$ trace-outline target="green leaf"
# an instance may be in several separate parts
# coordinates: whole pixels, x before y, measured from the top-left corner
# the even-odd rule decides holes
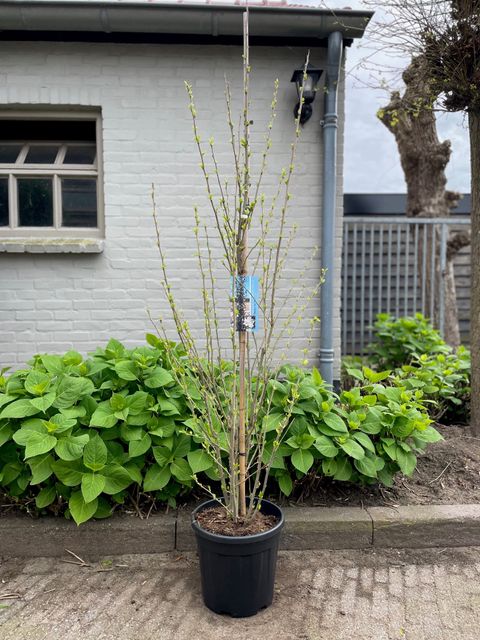
[[[339,443],[339,446],[350,456],[358,460],[362,459],[365,455],[364,449],[356,442],[351,438],[344,443]]]
[[[41,358],[42,363],[48,372],[57,375],[62,373],[65,369],[63,362],[61,357],[56,355],[42,355]]]
[[[47,431],[51,433],[60,434],[70,429],[75,426],[77,421],[74,419],[70,419],[60,413],[57,413],[46,421],[43,421],[44,426],[46,427]]]
[[[83,362],[83,358],[81,354],[73,350],[70,350],[64,355],[62,359],[64,364],[68,366],[75,366],[80,364]]]
[[[320,373],[317,368],[313,367],[312,372],[312,379],[314,383],[317,387],[322,387],[324,383],[323,379]],[[290,494],[285,494],[288,495]]]
[[[27,461],[32,473],[32,478],[30,482],[31,485],[39,484],[49,478],[53,474],[52,464],[54,461],[53,457],[48,453],[34,457]]]
[[[385,469],[383,469],[379,470],[377,474],[378,480],[383,484],[389,487],[391,487],[394,485],[394,481],[393,474]]]
[[[31,430],[26,442],[25,455],[25,459],[31,458],[48,452],[56,446],[57,438],[51,435],[39,433],[39,432]]]
[[[336,467],[334,475],[334,479],[340,481],[349,481],[352,475],[353,470],[351,465],[347,458],[341,459],[336,459]]]
[[[278,484],[280,489],[284,495],[289,496],[293,489],[293,483],[291,477],[287,472],[276,477]]]
[[[69,500],[69,509],[72,516],[77,525],[78,525],[92,518],[96,511],[98,506],[98,500],[95,499],[87,503],[84,499],[81,491],[77,491],[72,494]]]
[[[9,422],[5,422],[4,424],[0,425],[0,447],[8,441],[12,436],[13,432],[13,428]]]
[[[103,475],[95,473],[85,473],[82,478],[81,485],[81,491],[86,504],[96,499],[102,492],[105,486],[105,478]]]
[[[415,455],[411,452],[405,452],[402,448],[397,448],[397,456],[396,460],[403,474],[408,476],[412,475],[416,467],[417,463],[417,459]]]
[[[114,393],[110,399],[109,402],[111,408],[113,412],[121,411],[127,406],[127,402],[125,398],[125,397],[120,394],[116,393]]]
[[[303,473],[306,474],[309,470],[313,464],[314,460],[313,456],[310,451],[302,449],[297,449],[292,453],[291,460],[294,467]]]
[[[192,478],[192,471],[188,463],[185,459],[181,458],[177,458],[173,460],[170,466],[171,473],[179,482],[184,483],[189,483]]]
[[[84,469],[82,464],[78,462],[55,461],[51,466],[56,476],[61,483],[68,487],[73,487],[79,485],[82,479]]]
[[[48,506],[53,503],[56,498],[56,490],[54,486],[50,487],[46,487],[41,490],[38,494],[35,499],[36,506],[38,509],[42,509]]]
[[[363,448],[375,454],[376,450],[374,445],[368,435],[359,431],[355,431],[351,436],[361,444]]]
[[[131,458],[139,456],[144,454],[150,448],[151,444],[151,439],[150,435],[146,433],[140,440],[133,440],[129,442],[129,457]]]
[[[275,413],[270,414],[265,416],[262,421],[262,429],[267,432],[274,431],[278,428],[282,426],[282,423],[286,423],[287,418],[283,413],[279,414]]]
[[[128,473],[132,481],[140,485],[142,484],[142,478],[143,480],[142,474],[138,466],[133,462],[128,462],[123,466]]]
[[[0,419],[9,418],[22,418],[30,416],[37,414],[40,410],[36,407],[32,405],[31,401],[27,399],[20,399],[9,404],[4,408],[0,414]]]
[[[123,379],[121,380],[132,381],[137,380],[136,369],[134,362],[127,360],[121,360],[115,364],[115,370],[119,378]]]
[[[36,398],[30,400],[31,405],[38,409],[39,411],[44,412],[52,405],[55,400],[56,396],[55,392],[50,392],[43,396]]]
[[[104,467],[107,461],[107,448],[105,444],[98,434],[91,438],[84,448],[83,455],[83,461],[85,466],[93,471],[99,471]]]
[[[173,376],[165,369],[161,367],[156,367],[144,380],[146,387],[154,389],[162,387],[167,385],[174,381]]]
[[[198,449],[190,452],[187,455],[188,462],[193,473],[196,474],[206,470],[213,466],[213,462],[212,458],[208,455],[206,451],[202,449]]]
[[[391,371],[376,372],[371,369],[367,367],[363,367],[363,372],[368,381],[372,383],[377,383],[389,377]]]
[[[17,399],[17,396],[12,395],[8,395],[0,393],[0,408],[9,403]]]
[[[118,421],[114,414],[114,411],[107,400],[99,405],[92,415],[90,422],[90,427],[109,428],[114,426]]]
[[[344,421],[341,417],[334,413],[327,413],[322,415],[322,419],[326,424],[329,428],[337,432],[344,433],[348,433],[348,429]]]
[[[336,456],[338,452],[338,448],[337,448],[332,440],[326,436],[321,435],[317,438],[314,443],[314,447],[324,456],[328,458],[332,458]]]
[[[98,497],[98,506],[93,517],[96,519],[102,519],[110,517],[112,514],[112,507],[108,500],[103,496]]]
[[[27,376],[24,382],[25,389],[31,394],[37,396],[42,396],[47,390],[51,383],[51,377],[46,374],[36,370],[32,370]]]
[[[149,395],[147,392],[138,391],[133,394],[126,397],[126,401],[131,415],[137,415],[142,412],[147,408]]]
[[[382,412],[378,409],[373,407],[369,407],[366,419],[360,423],[359,430],[368,434],[374,435],[379,433],[382,429]]]
[[[172,454],[170,450],[166,447],[153,447],[152,450],[156,461],[160,467],[164,467],[166,465],[170,462],[172,458]]]
[[[132,478],[127,469],[117,464],[109,464],[102,469],[102,474],[105,478],[105,484],[103,492],[110,495],[114,495],[127,488],[132,482]]]
[[[126,423],[122,423],[120,427],[120,435],[122,439],[126,442],[137,441],[141,440],[145,432],[141,427],[133,427]]]
[[[162,414],[166,416],[181,415],[176,405],[172,402],[164,398],[160,397],[158,400],[158,405]]]
[[[144,481],[144,491],[155,491],[163,489],[168,483],[171,477],[171,473],[168,466],[162,468],[155,464],[148,469],[148,470],[145,476]]]
[[[360,473],[364,475],[369,477],[376,478],[377,476],[377,470],[375,460],[368,456],[366,456],[362,459],[358,459],[354,461],[354,465]]]
[[[175,447],[172,454],[173,458],[181,458],[186,456],[190,450],[191,446],[191,438],[187,435],[181,434],[178,438],[175,444]]]
[[[59,458],[66,461],[73,461],[82,458],[84,446],[89,442],[89,435],[87,434],[77,436],[69,436],[59,439],[55,448],[55,451]]]
[[[414,432],[415,438],[424,442],[429,443],[434,443],[440,441],[444,439],[442,435],[433,427],[429,426],[426,429]]]
[[[322,470],[325,475],[329,477],[333,476],[336,472],[337,468],[337,462],[335,458],[331,458],[333,459],[326,459],[322,460]]]
[[[69,376],[62,376],[57,386],[56,391],[57,396],[53,405],[54,406],[59,409],[63,409],[68,408],[75,404],[83,396],[91,394],[94,390],[94,386],[92,381],[86,378]]]
[[[346,367],[347,374],[352,377],[361,381],[363,381],[365,377],[362,371],[356,368]]]

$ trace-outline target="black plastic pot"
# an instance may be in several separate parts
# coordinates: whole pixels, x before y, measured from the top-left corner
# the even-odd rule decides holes
[[[261,512],[267,515],[275,515],[279,520],[272,529],[262,533],[246,536],[225,536],[209,532],[201,528],[196,521],[196,515],[199,511],[217,505],[217,501],[211,500],[198,506],[192,514],[192,525],[196,538],[200,564],[203,598],[207,607],[216,613],[229,615],[233,617],[246,617],[254,615],[261,609],[267,607],[272,603],[277,556],[280,536],[284,523],[284,517],[280,508],[268,501],[262,499]]]

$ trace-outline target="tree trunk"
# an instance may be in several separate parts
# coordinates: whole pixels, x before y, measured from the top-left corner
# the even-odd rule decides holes
[[[407,217],[431,218],[448,217],[452,209],[458,202],[460,195],[446,190],[445,168],[448,163],[451,152],[449,141],[440,142],[437,135],[436,122],[433,106],[436,96],[433,91],[428,72],[428,64],[422,55],[414,57],[402,76],[406,86],[403,96],[398,92],[392,93],[390,103],[378,112],[378,117],[395,137],[407,186]],[[430,258],[426,260],[426,273],[419,273],[419,278],[425,277],[426,289],[425,301],[430,301],[432,295],[437,300],[438,284],[444,280],[445,318],[445,340],[454,347],[460,343],[453,264],[455,253],[453,249],[447,256],[446,274],[440,274],[438,267],[439,263],[437,234],[423,230],[426,235],[425,242],[420,237],[418,263],[423,265],[423,249],[429,257],[432,252],[436,252],[436,268],[432,271]]]
[[[471,292],[470,344],[471,348],[471,425],[474,432],[480,437],[480,110],[470,110],[468,115],[471,158],[471,201],[471,273],[472,279]]]

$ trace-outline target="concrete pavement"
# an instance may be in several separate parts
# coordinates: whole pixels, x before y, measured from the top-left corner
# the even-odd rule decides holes
[[[197,560],[193,553],[119,556],[92,563],[85,567],[66,563],[57,558],[7,559],[0,567],[0,640],[333,640],[477,640],[480,636],[480,551],[477,547],[451,549],[324,551],[280,552],[275,602],[270,608],[249,619],[237,620],[212,614],[201,603]],[[1,599],[8,594],[20,597]],[[75,559],[65,553],[65,560]]]

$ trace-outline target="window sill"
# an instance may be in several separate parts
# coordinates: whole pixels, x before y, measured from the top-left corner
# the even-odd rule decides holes
[[[90,238],[85,239],[79,238],[53,238],[49,239],[41,238],[0,238],[0,253],[64,253],[99,253],[103,252],[104,246],[104,240],[100,239]]]

